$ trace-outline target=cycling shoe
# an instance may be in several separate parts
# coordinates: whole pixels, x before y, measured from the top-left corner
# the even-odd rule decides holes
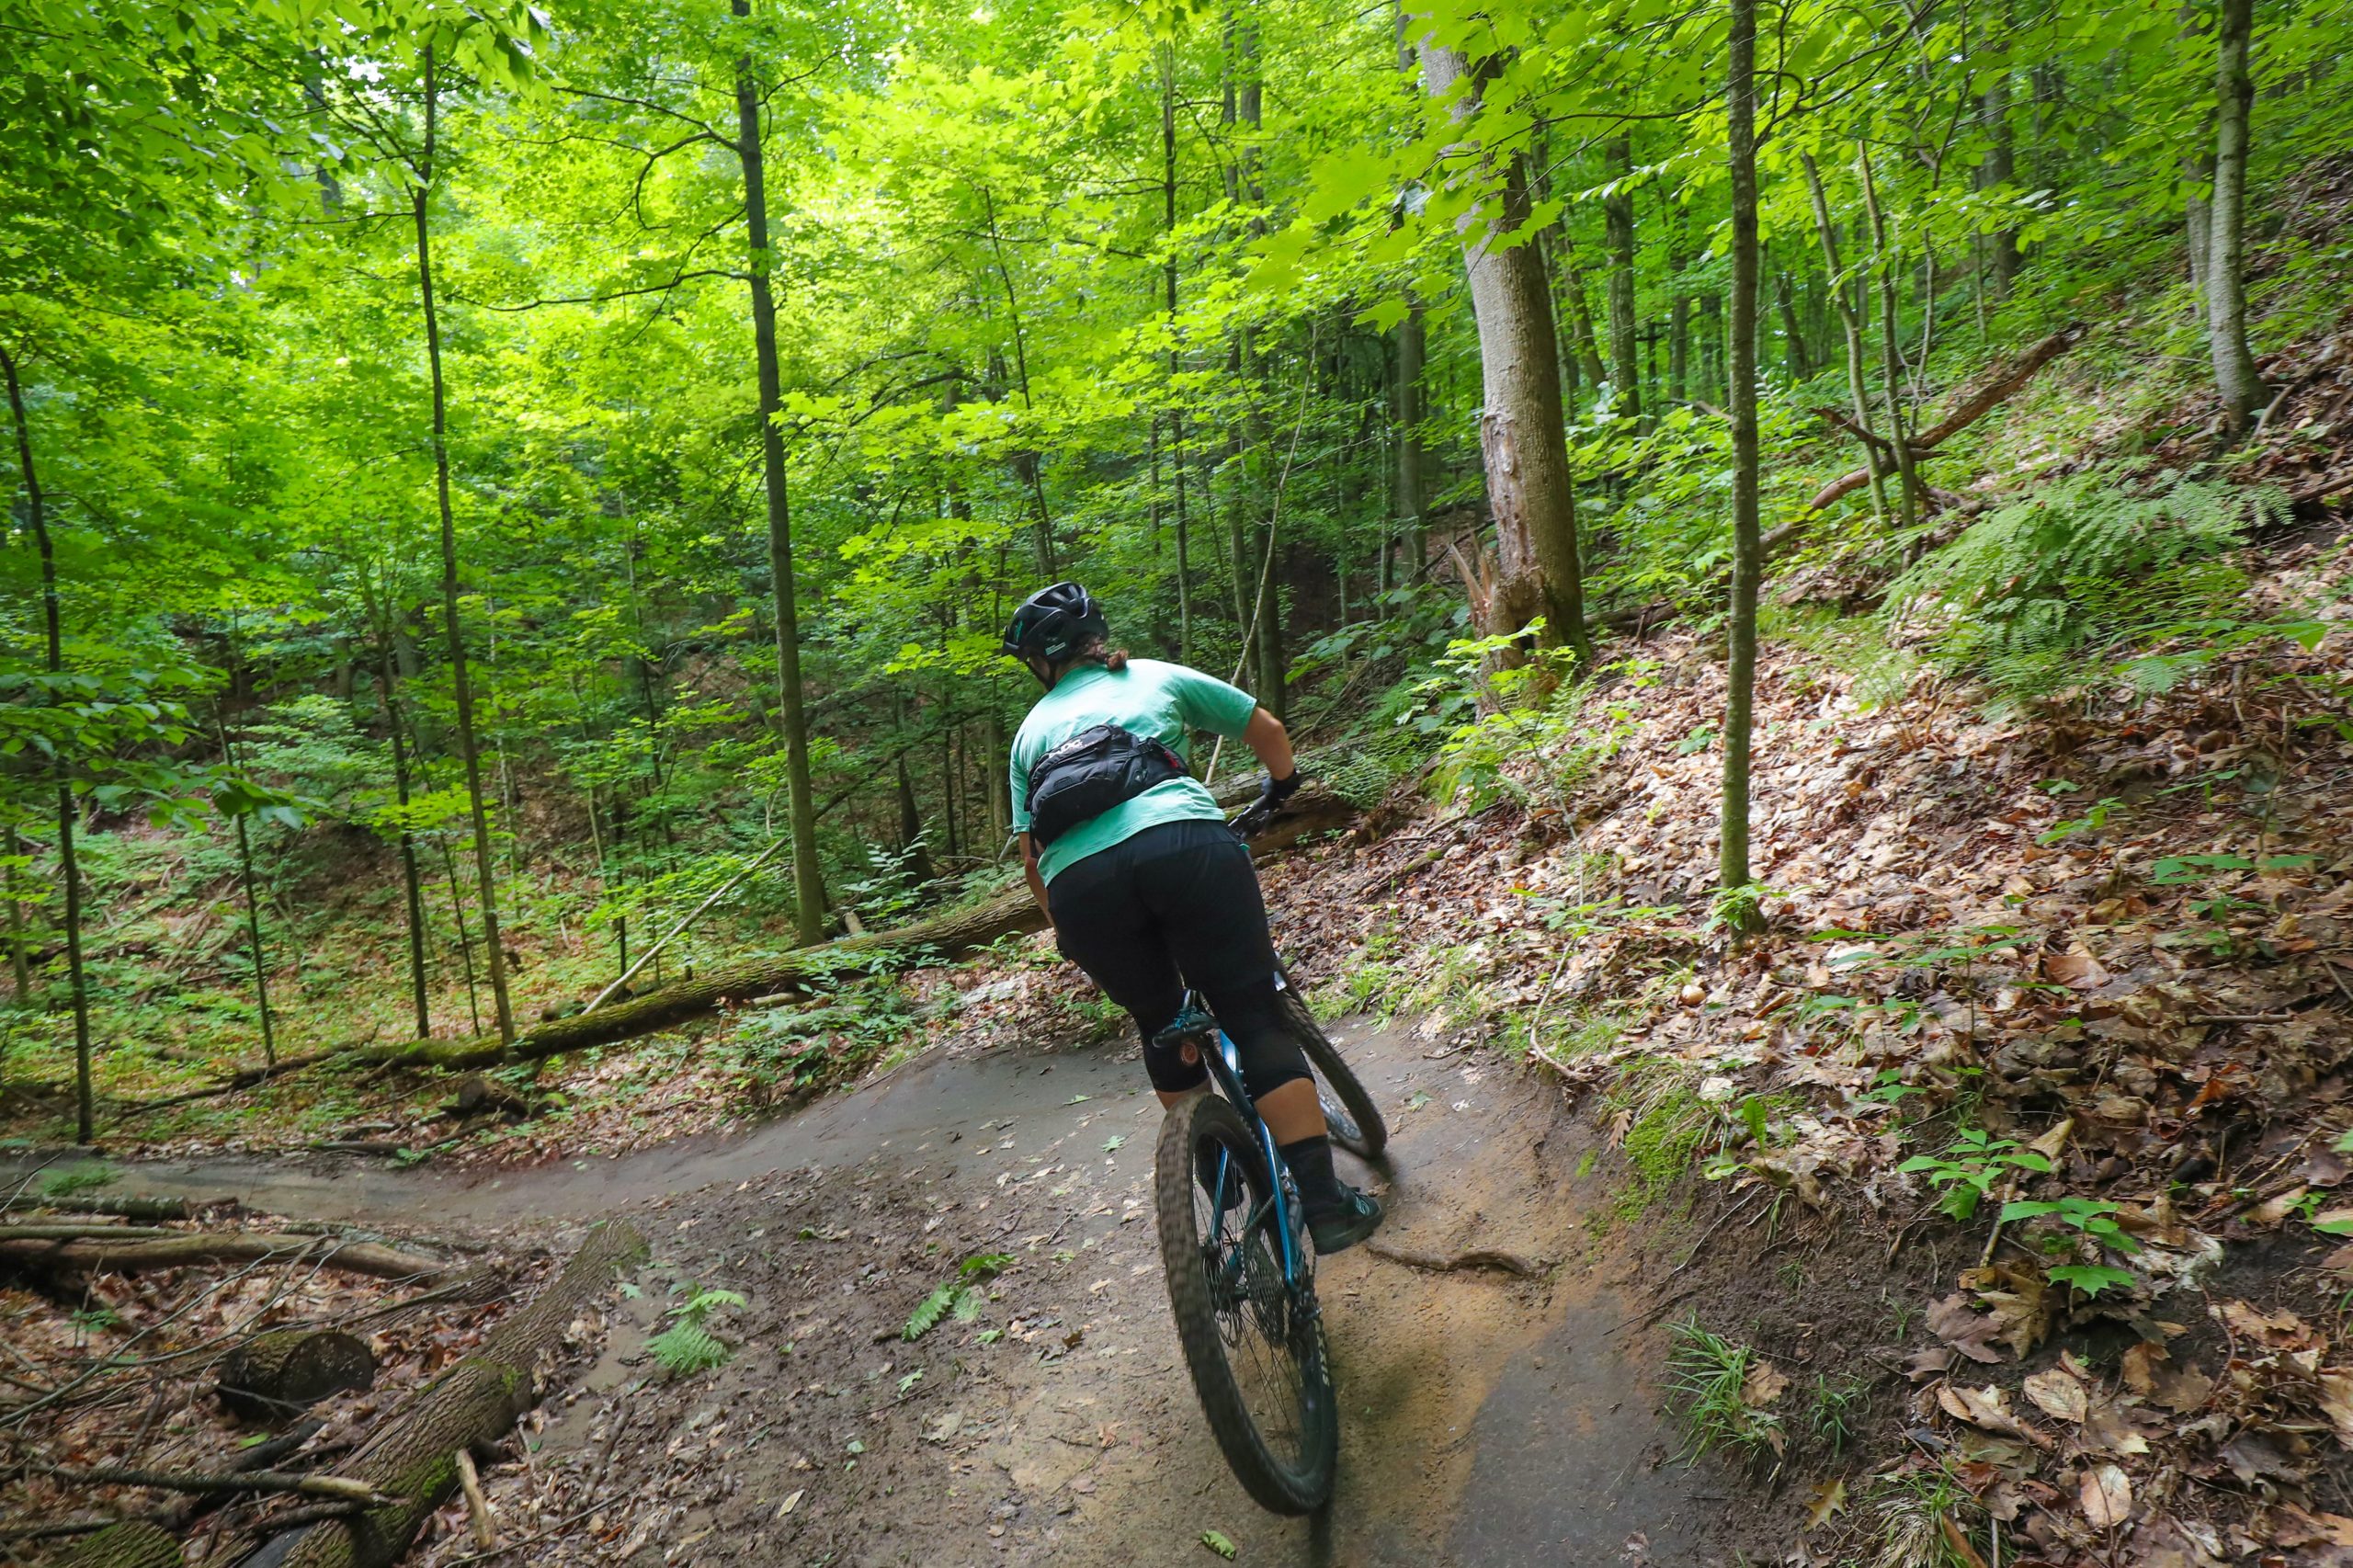
[[[1341,1202],[1325,1212],[1309,1215],[1309,1228],[1316,1254],[1323,1256],[1345,1250],[1370,1237],[1381,1223],[1385,1213],[1379,1200],[1358,1189],[1344,1187]]]

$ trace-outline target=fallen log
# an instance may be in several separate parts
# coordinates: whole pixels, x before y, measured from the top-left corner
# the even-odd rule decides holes
[[[377,1366],[367,1343],[348,1334],[298,1325],[267,1331],[232,1350],[222,1361],[216,1392],[223,1409],[243,1421],[267,1422],[296,1415],[335,1393],[371,1388]]]
[[[243,1068],[205,1087],[120,1107],[119,1117],[124,1119],[207,1097],[217,1097],[345,1056],[357,1048],[341,1047],[289,1058],[271,1064],[258,1064]]]
[[[911,926],[701,970],[693,978],[598,1009],[541,1023],[505,1047],[494,1036],[456,1041],[426,1040],[367,1052],[372,1060],[472,1071],[507,1061],[530,1061],[637,1037],[691,1021],[728,1006],[788,992],[813,997],[845,975],[861,975],[955,962],[1004,937],[1040,931],[1047,922],[1025,889]],[[1312,784],[1296,795],[1268,829],[1251,840],[1254,856],[1264,857],[1290,847],[1305,837],[1346,825],[1358,813],[1346,801]],[[1245,778],[1220,792],[1245,800],[1256,793],[1256,782]]]
[[[0,1242],[0,1263],[51,1271],[123,1272],[200,1265],[312,1262],[323,1267],[381,1278],[438,1278],[453,1271],[450,1265],[436,1259],[373,1244],[338,1244],[330,1238],[256,1233],[188,1233],[157,1238],[118,1242],[103,1236],[60,1242],[23,1241]]]
[[[11,1242],[61,1242],[90,1237],[103,1237],[112,1240],[133,1240],[160,1238],[179,1233],[164,1228],[111,1224],[99,1221],[0,1224],[0,1245]]]
[[[51,1198],[30,1193],[0,1203],[0,1214],[39,1210],[53,1211],[68,1216],[82,1215],[112,1217],[147,1224],[188,1219],[191,1205],[184,1199],[141,1196]]]
[[[181,1568],[185,1559],[178,1540],[157,1526],[142,1522],[127,1522],[111,1525],[85,1538],[60,1562],[59,1568]]]
[[[1915,456],[1925,456],[2015,395],[2046,365],[2078,344],[2088,335],[2089,327],[2079,321],[2054,332],[1966,389],[1941,420],[1913,434],[1909,442]],[[1818,512],[1870,482],[1870,471],[1867,468],[1848,472],[1824,485],[1809,502],[1808,510]],[[1801,526],[1793,523],[1768,535],[1765,541],[1768,549]]]
[[[345,1475],[402,1500],[343,1518],[311,1524],[284,1551],[285,1537],[272,1541],[258,1558],[293,1568],[388,1568],[407,1550],[417,1530],[459,1485],[457,1451],[487,1446],[502,1437],[544,1392],[536,1381],[540,1367],[556,1352],[573,1318],[644,1256],[645,1244],[628,1225],[609,1221],[592,1230],[580,1250],[546,1291],[490,1332],[476,1353],[460,1361],[363,1445],[343,1470]]]
[[[79,1486],[119,1485],[199,1494],[238,1494],[254,1493],[304,1495],[377,1506],[393,1506],[404,1502],[358,1479],[263,1471],[214,1473],[162,1471],[132,1467],[101,1466],[83,1469],[48,1468],[44,1473],[56,1480]]]

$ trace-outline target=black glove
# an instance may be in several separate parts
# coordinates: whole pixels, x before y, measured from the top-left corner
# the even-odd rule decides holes
[[[1300,789],[1303,781],[1303,774],[1295,765],[1290,774],[1279,780],[1269,775],[1263,784],[1258,799],[1236,819],[1233,825],[1238,832],[1247,836],[1264,830],[1270,823],[1282,804]]]

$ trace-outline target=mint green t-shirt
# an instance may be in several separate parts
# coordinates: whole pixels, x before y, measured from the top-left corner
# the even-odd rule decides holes
[[[1157,739],[1186,757],[1189,729],[1200,729],[1230,739],[1240,737],[1257,707],[1252,696],[1225,682],[1181,665],[1131,658],[1119,674],[1090,663],[1071,670],[1035,705],[1019,728],[1011,750],[1010,774],[1013,824],[1017,832],[1029,828],[1029,774],[1040,757],[1065,741],[1097,724],[1116,724],[1141,737]],[[1040,874],[1049,881],[1063,868],[1156,825],[1188,820],[1224,821],[1224,814],[1204,785],[1190,777],[1165,781],[1108,811],[1067,830],[1040,853]]]

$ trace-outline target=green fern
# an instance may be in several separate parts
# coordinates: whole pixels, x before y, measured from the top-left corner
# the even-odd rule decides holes
[[[2170,471],[2152,474],[2130,465],[2105,465],[2061,480],[1999,508],[1903,573],[1889,588],[1885,619],[1929,620],[1928,656],[1950,671],[1976,676],[2007,699],[2029,699],[2109,672],[2097,662],[2121,648],[2201,642],[2230,619],[2222,612],[2244,588],[2244,576],[2222,557],[2242,540],[2248,524],[2275,517],[2283,503],[2275,492],[2185,479]],[[2189,659],[2176,655],[2161,666],[2132,660],[2122,672],[2137,682],[2177,681]]]
[[[723,1365],[732,1356],[731,1348],[699,1323],[682,1320],[651,1338],[646,1344],[663,1370],[671,1376],[688,1376]]]
[[[708,1328],[706,1320],[713,1311],[746,1305],[746,1297],[727,1290],[698,1290],[688,1301],[669,1310],[677,1321],[648,1340],[647,1346],[663,1370],[672,1376],[688,1376],[723,1365],[732,1357],[733,1349]]]
[[[957,1322],[971,1322],[977,1318],[983,1307],[982,1285],[1014,1261],[1012,1254],[981,1254],[968,1256],[959,1266],[957,1277],[928,1293],[912,1312],[902,1330],[902,1339],[911,1342],[920,1338],[951,1312]]]

